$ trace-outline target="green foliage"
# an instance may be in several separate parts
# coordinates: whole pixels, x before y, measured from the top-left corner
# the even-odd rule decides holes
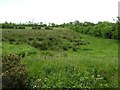
[[[11,37],[11,38],[8,39],[11,44],[17,41],[15,39]]]
[[[9,22],[11,23],[6,22],[4,23],[2,23],[2,29],[25,29],[25,25],[20,24],[18,25],[14,23]]]
[[[32,29],[41,29],[41,27],[39,26],[33,26]]]
[[[117,22],[115,34],[115,38],[118,38],[116,39],[120,40],[120,20],[118,21]],[[120,19],[120,18],[119,17],[119,19]],[[116,36],[117,36],[118,37],[116,37]]]
[[[119,38],[118,35],[119,37],[118,33],[119,27],[118,22],[114,23],[109,22],[105,21],[103,22],[99,22],[96,24],[95,24],[91,22],[86,22],[82,23],[77,20],[76,21],[67,23],[65,23],[58,25],[54,23],[51,23],[50,27],[49,25],[48,27],[45,23],[44,25],[41,21],[40,25],[36,23],[29,22],[28,24],[23,24],[19,23],[21,24],[10,23],[12,22],[8,23],[9,22],[2,23],[2,28],[5,29],[25,29],[25,27],[32,27],[32,29],[41,29],[41,27],[43,27],[47,30],[51,30],[55,27],[57,27],[68,28],[84,34],[88,34],[96,37],[106,38],[113,39],[117,39]]]
[[[48,30],[52,30],[52,27],[48,26],[46,26],[45,29]]]
[[[41,50],[64,50],[66,51],[71,49],[72,51],[72,48],[75,48],[79,50],[79,49],[81,45],[85,45],[85,44],[87,41],[82,40],[82,36],[81,38],[80,35],[77,33],[73,31],[69,30],[63,31],[65,30],[39,30],[41,31],[37,30],[4,30],[3,33],[3,38],[4,42],[8,42],[12,44],[15,43],[18,45],[19,44],[25,44],[23,43],[30,44],[32,46]]]
[[[101,61],[96,61],[96,59],[93,63],[91,59],[90,62],[88,59],[87,61],[81,60],[76,60],[76,59],[71,57],[72,59],[63,58],[62,60],[42,60],[41,62],[41,60],[36,63],[34,63],[36,68],[38,68],[40,69],[36,71],[32,71],[35,70],[31,68],[31,74],[29,78],[30,80],[30,87],[33,88],[104,88],[110,88],[114,87],[114,88],[118,87],[117,82],[117,77],[114,76],[117,75],[117,68],[112,66],[113,65],[109,64],[113,62],[109,61],[111,62],[108,64],[106,65],[104,63],[108,61],[105,61],[102,63]],[[114,82],[114,84],[111,84],[111,82]],[[107,65],[111,65],[108,67]],[[111,79],[111,77],[113,78],[115,79]],[[63,60],[64,59],[66,60]]]
[[[73,51],[76,51],[80,48],[77,47],[73,47]]]
[[[114,39],[118,39],[118,28],[117,30],[118,23],[103,22],[99,22],[96,24],[95,24],[88,22],[81,23],[77,21],[73,23],[71,23],[65,26],[67,27],[81,33],[86,34],[92,35],[92,36],[105,38]]]
[[[2,88],[4,89],[9,88],[13,89],[11,88],[19,88],[17,89],[23,88],[27,88],[28,84],[28,70],[25,65],[21,64],[21,58],[13,54],[11,54],[7,56],[3,56],[2,59],[3,59],[2,62],[3,65],[2,70]]]
[[[14,29],[14,25],[16,24],[10,22],[10,23],[5,22],[5,23],[2,24],[2,29]]]
[[[86,34],[95,35],[97,36],[95,37],[77,33],[77,32],[70,30],[60,29],[62,30],[7,30],[3,30],[3,54],[8,53],[14,53],[20,56],[20,57],[24,57],[21,61],[26,64],[29,69],[29,73],[28,78],[30,82],[28,87],[32,89],[51,88],[117,88],[118,86],[118,41],[109,39],[97,38],[96,37],[103,37],[107,35],[109,29],[107,28],[112,28],[114,32],[114,29],[119,27],[118,26],[114,26],[112,27],[107,24],[104,25],[108,25],[104,27],[102,25],[103,24],[99,22],[100,25],[94,25],[90,23],[85,23],[83,26],[80,22],[76,22],[76,28],[71,22],[71,28],[74,28],[74,30],[78,30],[78,32],[83,32]],[[11,62],[11,65],[14,65],[16,63]],[[104,28],[102,30],[98,27],[102,27]],[[9,44],[10,41],[14,43],[13,44]],[[12,71],[18,70],[16,69],[12,69]],[[10,38],[15,40],[13,40],[9,40]],[[88,42],[85,41],[90,41],[88,45]],[[12,74],[17,75],[19,74],[16,74],[12,73]],[[117,30],[116,33],[113,34],[117,34]],[[18,66],[19,69],[19,65],[15,65]],[[85,31],[82,30],[87,30]],[[28,45],[25,44],[30,44]]]
[[[25,29],[25,27],[24,26],[21,26],[17,27],[17,29]]]
[[[118,45],[117,40],[112,40],[108,39],[98,38],[82,34],[78,35],[83,38],[79,40],[84,39],[83,42],[84,41],[88,40],[90,44],[85,45],[81,46],[80,50],[77,50],[77,52],[69,51],[60,51],[59,49],[55,51],[51,50],[39,50],[25,44],[20,44],[18,45],[6,43],[3,43],[3,54],[5,54],[5,52],[14,53],[18,54],[23,55],[26,53],[26,57],[24,57],[21,61],[26,64],[29,69],[29,74],[28,78],[30,82],[29,84],[29,88],[34,89],[34,88],[38,89],[45,88],[117,88],[118,86]],[[71,33],[70,36],[67,34],[67,36],[64,36],[64,40],[69,38],[69,41],[74,41],[78,42],[79,41],[76,34],[75,33],[74,38],[72,36],[70,39]],[[33,32],[29,32],[30,37],[32,37],[31,41],[36,38],[32,36]],[[49,39],[54,41],[55,36],[52,37],[51,33]],[[38,37],[37,36],[37,40],[42,41],[45,39]],[[70,45],[67,43],[63,43],[67,46]],[[65,35],[69,31],[64,31]],[[59,35],[63,35],[63,32],[59,33]],[[56,29],[56,32],[54,30],[54,33],[59,32]],[[37,34],[39,32],[35,30]],[[43,34],[47,36],[49,34]],[[72,34],[74,34],[72,30]],[[73,45],[74,47],[77,43],[76,44]],[[27,54],[31,53],[30,54],[30,55]]]
[[[32,27],[32,29],[37,29],[37,27]]]
[[[41,29],[40,25],[39,27],[36,28]]]

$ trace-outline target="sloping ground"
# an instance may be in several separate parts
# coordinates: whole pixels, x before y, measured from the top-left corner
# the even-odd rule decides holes
[[[29,87],[34,88],[82,88],[114,88],[118,87],[118,41],[114,40],[98,38],[86,35],[80,34],[80,36],[75,35],[78,37],[82,37],[85,41],[89,41],[89,44],[85,45],[81,45],[81,48],[76,52],[71,51],[73,50],[63,51],[65,50],[60,51],[52,50],[41,50],[37,48],[32,47],[29,45],[25,44],[21,45],[21,44],[16,45],[16,42],[15,44],[3,43],[3,54],[6,53],[12,53],[19,54],[26,53],[26,56],[22,59],[22,63],[26,64],[28,67],[30,71],[29,76],[30,83]],[[29,36],[31,36],[33,32],[30,32]],[[69,34],[65,34],[63,35],[67,35]],[[70,34],[71,36],[74,34]],[[57,33],[57,31],[54,32]]]
[[[76,32],[69,30],[3,30],[3,36],[2,41],[6,42],[10,42],[12,44],[14,43],[18,45],[19,44],[25,44],[25,43],[30,45],[41,50],[64,50],[66,51],[70,49],[74,51],[77,51],[80,47],[80,45],[84,45],[88,43],[87,42],[83,40],[81,36]]]

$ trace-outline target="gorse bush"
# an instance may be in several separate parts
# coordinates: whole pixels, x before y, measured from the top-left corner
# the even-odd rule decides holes
[[[2,62],[3,65],[2,70],[2,87],[3,89],[10,88],[8,89],[16,88],[20,89],[21,88],[27,88],[28,84],[28,78],[27,80],[28,76],[28,70],[26,66],[22,64],[21,63],[21,58],[19,56],[12,54],[11,54],[7,56],[3,56],[2,59],[3,59]]]

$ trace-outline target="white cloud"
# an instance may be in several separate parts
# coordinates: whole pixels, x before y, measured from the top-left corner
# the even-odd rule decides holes
[[[19,22],[25,22],[30,20],[35,19],[36,22],[40,21],[47,22],[51,22],[60,23],[72,21],[76,20],[83,21],[87,21],[96,22],[101,20],[102,21],[112,21],[112,17],[116,18],[118,15],[118,1],[120,0],[1,0],[0,3],[1,3],[0,6],[1,12],[0,17],[0,21],[2,22],[6,21]]]

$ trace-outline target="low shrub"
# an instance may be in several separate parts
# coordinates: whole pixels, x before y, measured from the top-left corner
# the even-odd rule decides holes
[[[33,26],[32,29],[41,29],[41,27],[39,26]]]
[[[45,29],[48,30],[52,30],[52,27],[46,26]]]
[[[9,38],[9,42],[12,44],[13,43],[17,41],[13,38]]]
[[[26,66],[22,64],[21,63],[21,58],[19,56],[12,54],[11,54],[7,56],[2,56],[3,61],[2,59],[3,66],[2,69],[2,87],[3,89],[10,88],[10,89],[15,88],[19,89],[22,88],[27,88],[28,84],[28,78],[27,80],[28,76],[28,70]]]
[[[39,29],[41,29],[40,25],[38,28]]]
[[[25,29],[25,27],[23,26],[19,26],[18,29]]]
[[[32,29],[37,29],[37,27],[32,27]]]
[[[73,51],[78,51],[79,48],[77,47],[73,47]]]
[[[18,29],[18,27],[15,27],[15,29]]]

